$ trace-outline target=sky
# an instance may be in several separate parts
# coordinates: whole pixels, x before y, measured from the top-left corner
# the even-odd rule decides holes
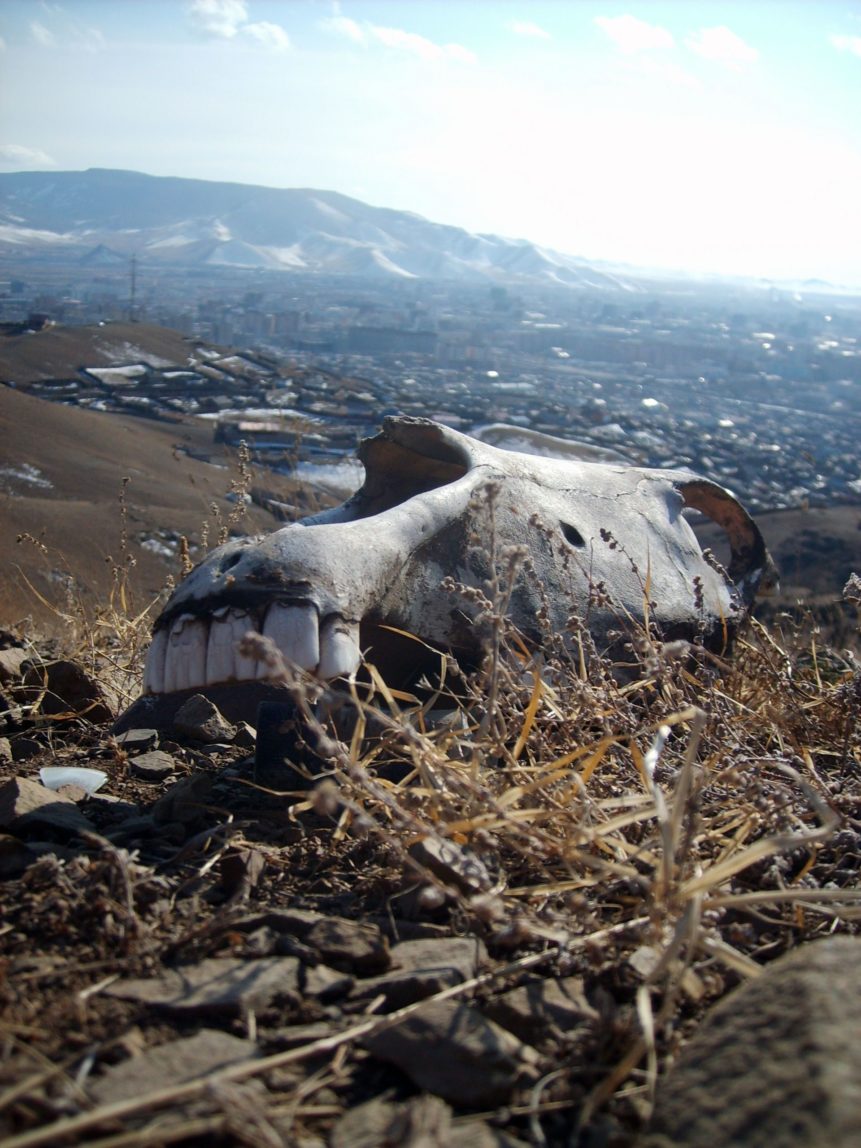
[[[0,170],[80,170],[95,166],[280,187],[324,188],[475,231],[525,239],[583,258],[698,272],[789,279],[817,278],[861,287],[861,0],[618,1],[552,0],[3,0],[0,4]]]

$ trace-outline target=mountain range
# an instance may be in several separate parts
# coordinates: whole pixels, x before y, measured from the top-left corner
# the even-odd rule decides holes
[[[52,258],[105,265],[124,262],[133,254],[140,260],[190,268],[221,266],[380,277],[540,283],[614,290],[634,288],[632,283],[608,270],[523,240],[476,233],[433,222],[409,212],[373,206],[330,190],[278,189],[234,183],[151,176],[130,171],[91,169],[81,172],[20,172],[0,174],[0,259]]]

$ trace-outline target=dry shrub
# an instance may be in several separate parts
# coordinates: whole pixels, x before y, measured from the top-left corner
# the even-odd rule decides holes
[[[246,638],[247,652],[265,661],[302,712],[326,766],[309,791],[294,794],[291,818],[322,817],[330,829],[313,867],[317,884],[338,870],[356,839],[365,841],[363,864],[348,871],[357,913],[387,888],[393,919],[412,897],[412,912],[445,915],[456,930],[481,935],[502,966],[440,996],[489,992],[538,967],[555,974],[582,972],[623,1005],[602,1025],[599,1045],[570,1049],[535,1091],[528,1114],[540,1144],[542,1113],[573,1109],[583,1130],[603,1105],[630,1129],[648,1114],[658,1072],[711,1002],[790,947],[827,933],[857,929],[861,859],[861,743],[858,728],[861,677],[852,658],[822,645],[811,626],[765,626],[752,619],[740,633],[731,656],[717,657],[694,642],[662,642],[654,624],[619,620],[626,637],[625,659],[638,671],[621,682],[617,667],[600,655],[583,620],[572,616],[566,634],[547,631],[540,649],[529,645],[505,615],[514,579],[528,573],[528,557],[519,551],[492,552],[492,576],[482,590],[460,588],[489,638],[490,652],[478,672],[466,673],[449,654],[439,652],[439,673],[413,693],[391,689],[375,666],[366,666],[368,682],[337,694],[285,664],[275,646],[260,635]],[[130,611],[119,562],[116,599],[78,647],[99,664],[135,674],[151,608]],[[235,1080],[338,1049],[382,1020],[371,1017],[349,1032],[236,1070]],[[450,849],[446,865],[428,866],[414,848],[421,841],[443,842]],[[161,1096],[160,1107],[202,1095],[203,1085],[187,1085]],[[136,945],[133,914],[120,920],[124,945]],[[856,579],[846,590],[850,606],[861,593]],[[80,1122],[80,1132],[98,1123],[95,1113]],[[201,873],[214,865],[215,853],[203,859]],[[204,927],[193,934],[202,944],[210,935]]]
[[[468,677],[442,652],[438,680],[420,696],[391,690],[373,665],[368,690],[353,686],[349,712],[359,715],[348,738],[337,719],[321,720],[339,701],[287,665],[267,638],[246,638],[246,652],[268,662],[270,674],[289,689],[327,762],[326,775],[293,811],[325,812],[337,822],[332,842],[357,834],[378,841],[382,867],[398,859],[413,880],[419,911],[448,907],[460,930],[479,933],[497,956],[515,952],[543,953],[556,973],[595,968],[632,1000],[630,1017],[595,1084],[585,1066],[573,1062],[554,1077],[554,1092],[579,1105],[581,1128],[605,1101],[642,1119],[651,1105],[658,1067],[675,1048],[687,1023],[740,979],[758,976],[764,964],[797,944],[836,931],[854,931],[861,912],[861,792],[858,723],[861,677],[852,658],[816,644],[808,625],[782,635],[752,619],[739,635],[732,657],[718,657],[689,642],[661,643],[654,625],[628,629],[628,654],[640,675],[620,685],[614,665],[598,655],[580,619],[571,618],[568,635],[547,634],[541,650],[531,649],[504,614],[510,587],[525,556],[502,554],[483,594],[464,589],[493,642],[481,672]],[[456,847],[450,875],[418,864],[410,847],[429,838]],[[392,780],[391,763],[401,764],[400,780]],[[363,880],[380,881],[370,865]]]

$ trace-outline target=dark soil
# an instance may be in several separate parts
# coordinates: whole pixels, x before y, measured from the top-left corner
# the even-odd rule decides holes
[[[780,657],[768,641],[734,677],[714,687],[770,709],[772,727],[709,726],[700,753],[712,777],[697,793],[699,837],[678,846],[699,856],[695,868],[680,866],[676,893],[660,892],[659,833],[627,754],[580,758],[576,804],[541,803],[540,772],[500,765],[467,783],[463,765],[433,782],[433,759],[391,783],[372,755],[335,758],[333,776],[290,798],[254,786],[254,739],[240,728],[230,744],[208,745],[162,733],[128,748],[111,730],[67,709],[55,714],[12,676],[2,711],[9,753],[0,741],[0,871],[3,911],[0,933],[0,1132],[6,1148],[141,1145],[490,1145],[631,1146],[651,1107],[650,1056],[662,1071],[713,1004],[754,970],[804,941],[836,931],[853,932],[861,854],[857,676],[840,667],[818,666],[820,694],[789,683],[792,719],[777,714],[778,694],[757,702],[764,660]],[[94,795],[67,788],[61,814],[49,805],[18,819],[4,786],[40,782],[40,769],[61,765],[101,769],[108,779]],[[604,684],[604,725],[639,737],[629,697]],[[693,892],[702,864],[727,865],[746,843],[760,849],[747,863]],[[157,748],[172,759],[174,772],[163,780],[144,780],[134,759]],[[671,802],[686,738],[654,775]],[[573,729],[601,747],[596,694],[588,699],[592,731],[567,701]],[[581,799],[607,826],[586,845]],[[643,1041],[643,984],[654,1020],[654,1042]],[[551,715],[530,737],[559,736],[558,717]],[[657,958],[677,945],[663,975],[648,979]],[[415,734],[389,746],[390,758],[414,745]],[[70,828],[67,803],[90,823]],[[724,762],[718,736],[735,743]]]

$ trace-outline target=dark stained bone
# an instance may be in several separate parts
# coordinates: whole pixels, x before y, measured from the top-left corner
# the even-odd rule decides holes
[[[644,604],[663,639],[700,636],[713,650],[725,648],[772,566],[759,531],[747,512],[727,491],[691,473],[545,458],[504,451],[425,419],[391,417],[377,436],[362,443],[358,453],[367,473],[363,487],[343,505],[260,537],[231,541],[211,553],[176,590],[156,624],[144,682],[144,693],[167,694],[190,690],[210,692],[220,683],[264,678],[266,670],[236,652],[237,639],[250,628],[271,636],[288,659],[326,680],[355,672],[364,653],[389,679],[406,679],[425,647],[391,634],[392,627],[475,663],[486,646],[486,627],[476,623],[476,610],[449,581],[483,589],[493,569],[514,546],[526,554],[507,605],[508,616],[528,641],[540,643],[546,634],[537,619],[545,604],[553,632],[565,633],[570,615],[579,615],[602,652],[614,646],[614,633],[644,620]],[[701,511],[725,528],[732,551],[727,573],[706,560],[682,511],[687,506]]]

